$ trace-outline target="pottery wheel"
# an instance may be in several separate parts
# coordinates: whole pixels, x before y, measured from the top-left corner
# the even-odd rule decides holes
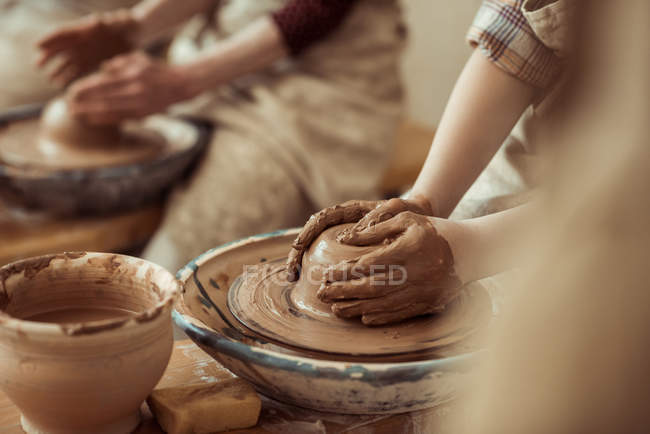
[[[228,306],[233,315],[248,328],[266,338],[283,344],[308,350],[347,355],[391,355],[425,351],[434,351],[451,344],[457,344],[485,326],[491,315],[491,300],[481,285],[467,285],[455,301],[439,314],[419,317],[396,324],[378,327],[368,327],[362,324],[359,319],[340,319],[332,313],[329,305],[317,299],[315,286],[288,282],[286,278],[284,259],[247,268],[246,272],[234,281],[228,293]],[[306,254],[303,263],[303,277],[311,261],[331,261],[329,249],[342,226],[325,231],[312,245]],[[345,246],[353,256],[362,254],[369,248]]]
[[[166,141],[163,136],[149,129],[138,126],[131,126],[123,128],[120,135],[109,143],[89,143],[81,145],[63,146],[48,139],[41,134],[39,120],[35,119],[13,122],[0,132],[0,160],[7,164],[18,167],[40,167],[45,168],[68,169],[107,167],[125,165],[155,158],[164,149]]]

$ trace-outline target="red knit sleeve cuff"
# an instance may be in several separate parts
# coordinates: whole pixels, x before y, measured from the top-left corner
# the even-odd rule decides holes
[[[321,40],[338,28],[349,13],[357,0],[291,0],[283,7],[272,14],[273,19],[279,28],[290,52],[294,56],[299,54],[315,43]]]

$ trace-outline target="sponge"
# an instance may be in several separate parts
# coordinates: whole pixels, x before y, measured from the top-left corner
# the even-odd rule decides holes
[[[261,409],[261,400],[251,385],[244,380],[237,378],[230,378],[215,383],[157,389],[152,392],[147,401],[152,412],[163,430],[169,434],[196,434],[216,432],[241,428],[246,428],[256,425]]]

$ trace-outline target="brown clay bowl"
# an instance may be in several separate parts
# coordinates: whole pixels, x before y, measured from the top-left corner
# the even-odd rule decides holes
[[[102,214],[133,209],[160,200],[173,184],[187,174],[204,150],[210,138],[212,126],[204,121],[196,119],[159,116],[152,119],[154,130],[168,138],[170,145],[156,157],[131,164],[106,167],[72,168],[55,168],[35,166],[20,166],[0,160],[0,195],[14,205],[31,209],[45,210],[60,215],[83,214]],[[0,114],[0,133],[18,123],[33,123],[36,130],[43,106],[31,105],[17,108]],[[189,131],[180,140],[176,140],[167,124],[175,124]]]
[[[127,256],[102,253],[68,253],[27,259],[0,268],[0,387],[20,410],[22,427],[29,433],[75,434],[87,433],[106,434],[131,432],[139,422],[139,407],[162,376],[170,358],[173,344],[171,309],[180,288],[179,284],[169,272],[154,264]]]

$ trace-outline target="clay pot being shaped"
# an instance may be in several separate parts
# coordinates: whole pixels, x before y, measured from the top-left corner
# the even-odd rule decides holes
[[[21,147],[22,157],[25,161],[52,168],[68,168],[113,167],[150,160],[158,156],[165,146],[165,140],[163,136],[151,130],[126,122],[120,125],[99,126],[88,124],[72,116],[65,98],[58,98],[53,100],[44,108],[39,121],[35,147],[28,153]]]
[[[67,104],[64,98],[56,98],[49,103],[43,110],[40,121],[40,139],[39,146],[44,147],[109,147],[119,140],[119,129],[115,126],[94,126],[86,124],[72,116],[69,111]]]
[[[132,431],[139,423],[139,408],[161,377],[171,356],[173,341],[171,314],[172,305],[180,289],[178,281],[165,269],[149,262],[126,256],[102,253],[67,253],[23,260],[0,268],[0,386],[20,410],[23,429],[29,433],[66,434],[88,433],[101,434],[124,433]]]
[[[344,224],[328,228],[316,238],[304,254],[302,262],[302,270],[300,278],[296,285],[295,291],[292,292],[291,297],[295,305],[305,309],[308,309],[332,316],[330,304],[322,302],[316,295],[321,283],[322,278],[328,267],[360,257],[374,250],[379,246],[355,246],[337,242],[337,236],[346,229],[354,224]]]

